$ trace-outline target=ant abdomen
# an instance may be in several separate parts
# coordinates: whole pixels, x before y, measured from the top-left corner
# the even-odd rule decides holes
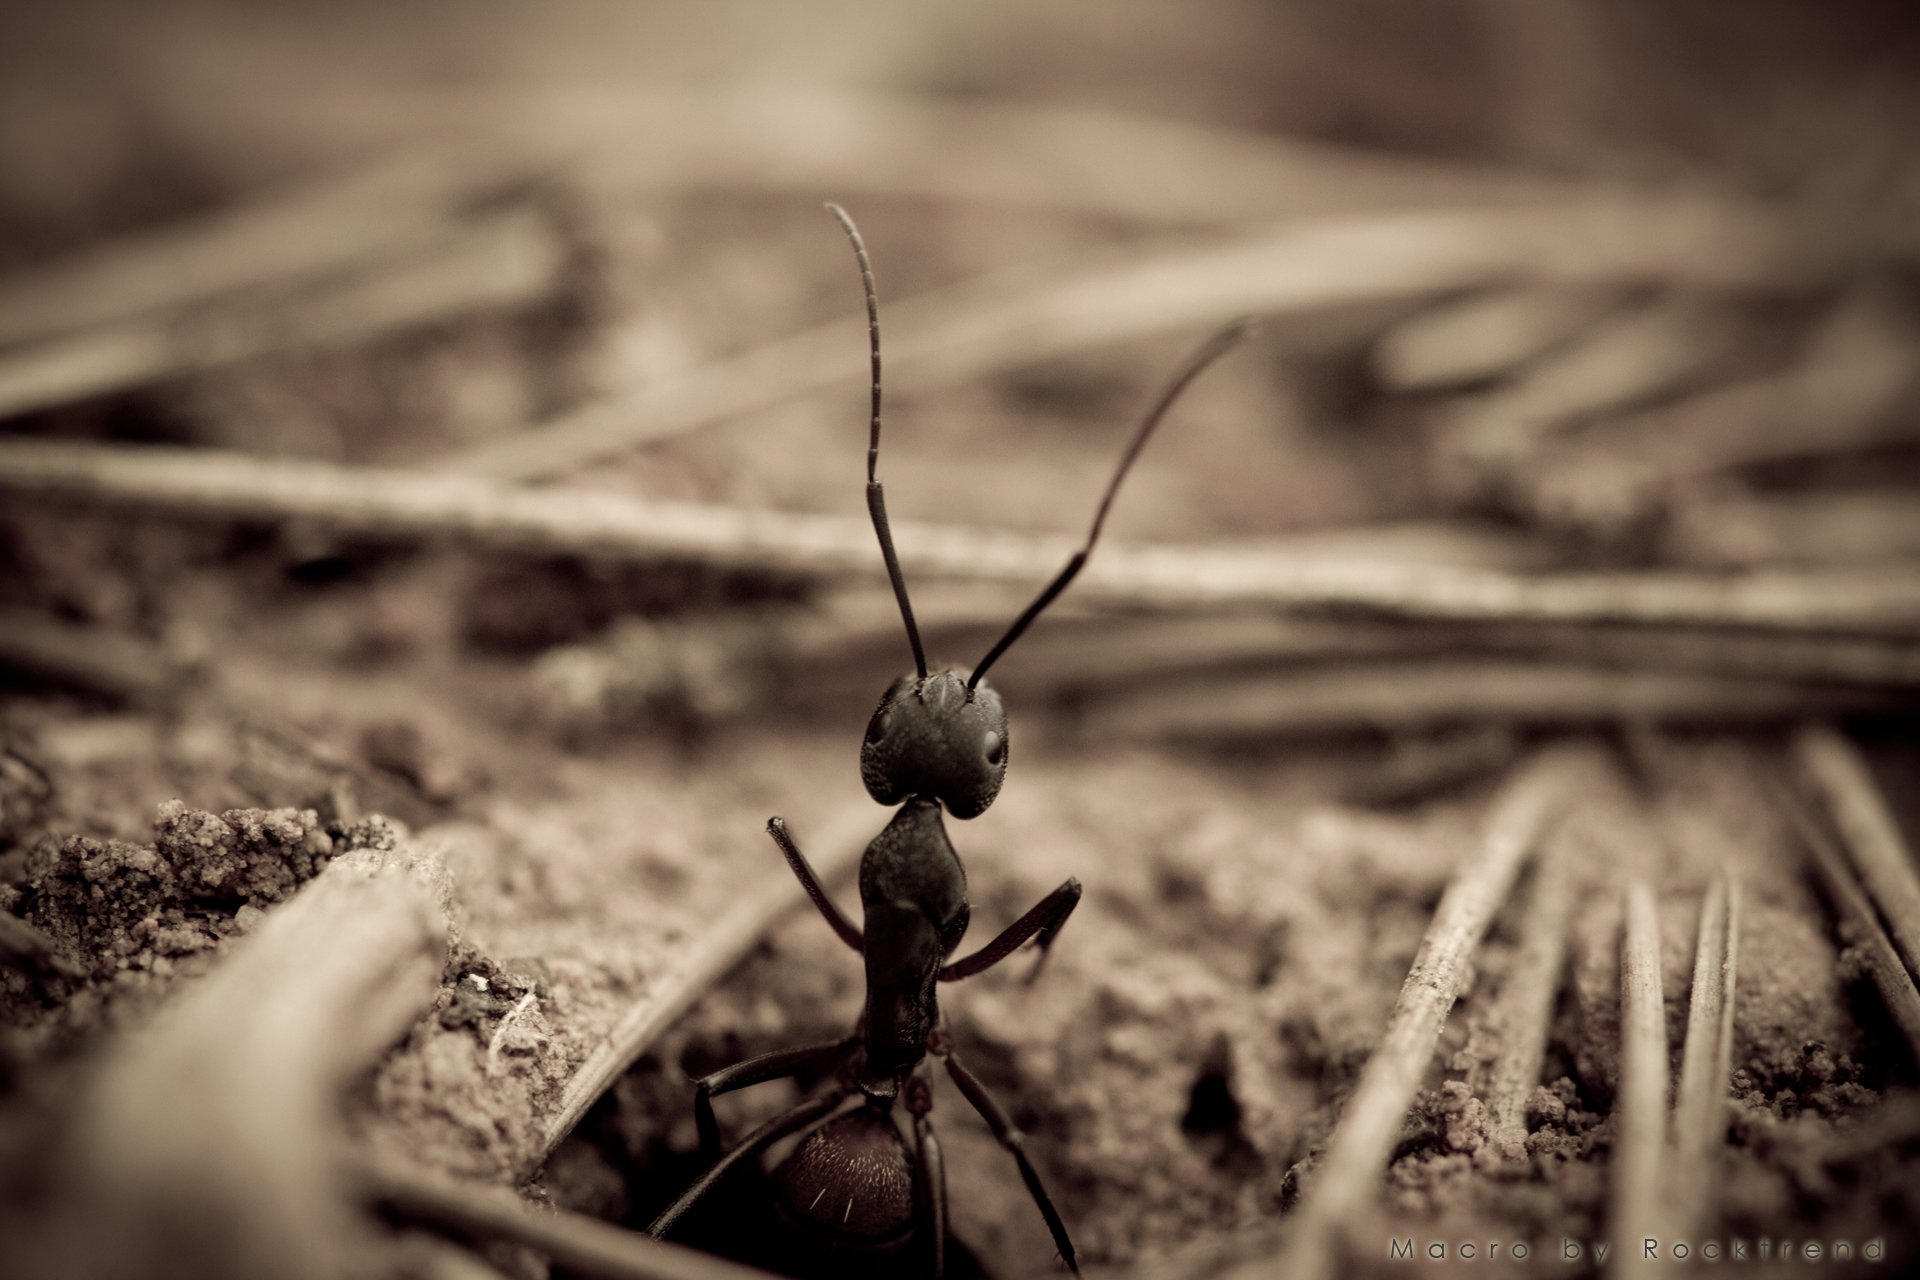
[[[867,1257],[906,1246],[917,1227],[913,1171],[905,1144],[890,1115],[865,1105],[821,1125],[803,1140],[773,1174],[781,1214],[802,1231],[829,1244],[854,1248]]]
[[[880,804],[895,805],[914,795],[937,801],[956,819],[968,819],[984,811],[999,794],[1008,763],[1008,721],[999,693],[981,681],[970,686],[957,672],[949,669],[925,676],[906,674],[889,686],[872,717],[861,750],[861,776],[871,796]]]

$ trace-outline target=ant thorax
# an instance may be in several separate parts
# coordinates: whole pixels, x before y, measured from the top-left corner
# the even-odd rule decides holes
[[[881,832],[868,845],[860,864],[859,887],[863,910],[869,913],[889,905],[910,908],[931,930],[936,960],[944,959],[963,938],[969,913],[965,870],[945,831],[939,804],[920,796],[904,802]]]
[[[868,993],[864,1034],[870,1075],[887,1077],[911,1066],[925,1056],[927,1038],[938,1017],[934,988],[938,971],[964,935],[970,918],[964,868],[945,834],[940,807],[930,799],[914,798],[905,803],[869,846],[861,862],[860,887],[865,923],[864,953]]]
[[[883,695],[869,723],[860,756],[862,778],[871,796],[881,804],[894,805],[916,795],[937,801],[959,820],[976,816],[996,799],[1005,776],[1008,760],[1008,729],[1006,711],[998,693],[983,681],[971,686],[952,668],[923,677],[910,673],[897,679]]]

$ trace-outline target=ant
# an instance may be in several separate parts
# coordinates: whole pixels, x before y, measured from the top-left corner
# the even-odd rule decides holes
[[[817,1125],[771,1174],[782,1216],[835,1253],[890,1264],[920,1240],[931,1276],[944,1276],[947,1209],[943,1157],[931,1122],[932,1080],[926,1059],[936,1057],[1003,1148],[1009,1152],[1069,1271],[1079,1274],[1074,1247],[1009,1115],[957,1057],[936,1001],[935,986],[984,972],[1031,940],[1040,952],[1027,980],[1036,978],[1051,944],[1081,898],[1081,884],[1071,877],[982,948],[953,961],[970,917],[964,868],[945,832],[941,810],[965,820],[984,812],[1000,791],[1008,763],[1008,722],[1002,700],[983,675],[1080,573],[1097,539],[1119,486],[1166,411],[1198,375],[1246,335],[1247,322],[1231,324],[1204,343],[1170,381],[1133,436],[1105,492],[1084,544],[965,678],[952,668],[930,673],[893,543],[877,467],[881,422],[881,366],[877,295],[868,251],[850,215],[829,202],[859,261],[869,322],[872,380],[866,501],[916,665],[887,688],[867,728],[859,759],[863,783],[877,803],[901,806],[863,855],[858,878],[865,930],[853,924],[829,896],[780,817],[770,819],[767,830],[827,924],[865,961],[867,996],[864,1014],[851,1037],[767,1053],[716,1071],[696,1081],[695,1116],[703,1151],[720,1149],[712,1098],[752,1085],[819,1072],[832,1073],[835,1085],[760,1126],[719,1159],[649,1226],[649,1235],[663,1237],[734,1168],[786,1137]],[[896,1101],[912,1119],[913,1157],[894,1121]],[[858,1093],[861,1105],[832,1114]]]

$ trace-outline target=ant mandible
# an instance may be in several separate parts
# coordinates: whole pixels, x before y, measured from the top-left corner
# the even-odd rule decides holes
[[[947,1211],[942,1153],[930,1120],[933,1081],[925,1059],[938,1058],[961,1093],[1011,1155],[1069,1271],[1080,1274],[1070,1236],[1023,1147],[1023,1136],[999,1103],[957,1058],[938,1009],[934,987],[982,973],[1031,940],[1040,949],[1029,982],[1082,895],[1079,881],[1071,877],[978,951],[950,961],[970,922],[965,871],[943,828],[942,809],[963,820],[984,812],[1000,791],[1008,761],[1008,724],[1002,700],[983,675],[1080,573],[1097,539],[1119,486],[1164,414],[1192,380],[1247,334],[1245,321],[1228,326],[1202,345],[1172,379],[1137,429],[1106,489],[1084,544],[965,678],[952,668],[930,673],[893,543],[877,467],[881,421],[881,369],[877,296],[867,248],[848,213],[829,203],[859,261],[869,321],[872,379],[867,504],[916,665],[887,688],[868,726],[859,758],[864,785],[877,803],[901,806],[863,855],[858,878],[865,928],[856,927],[831,899],[780,817],[771,818],[767,829],[819,912],[843,941],[865,958],[867,999],[854,1035],[827,1043],[767,1053],[719,1070],[696,1081],[695,1117],[704,1151],[720,1148],[712,1098],[750,1085],[826,1071],[835,1085],[760,1126],[718,1160],[649,1226],[649,1234],[661,1238],[734,1167],[786,1137],[818,1124],[772,1174],[783,1215],[830,1247],[876,1259],[900,1257],[919,1238],[935,1280],[943,1275]],[[915,1140],[912,1159],[892,1117],[897,1100],[911,1117]],[[828,1120],[855,1093],[862,1104]]]

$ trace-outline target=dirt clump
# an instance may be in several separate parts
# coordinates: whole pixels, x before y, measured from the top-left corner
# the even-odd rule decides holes
[[[82,835],[44,838],[26,853],[18,882],[0,886],[0,906],[42,932],[66,963],[76,988],[56,1004],[44,982],[9,972],[0,977],[0,1004],[12,1025],[55,1035],[83,1032],[155,1001],[176,977],[203,969],[226,940],[244,933],[274,904],[287,898],[340,851],[377,842],[390,832],[383,821],[365,822],[363,831],[329,831],[312,809],[233,809],[217,813],[192,808],[175,798],[158,806],[151,844]]]

